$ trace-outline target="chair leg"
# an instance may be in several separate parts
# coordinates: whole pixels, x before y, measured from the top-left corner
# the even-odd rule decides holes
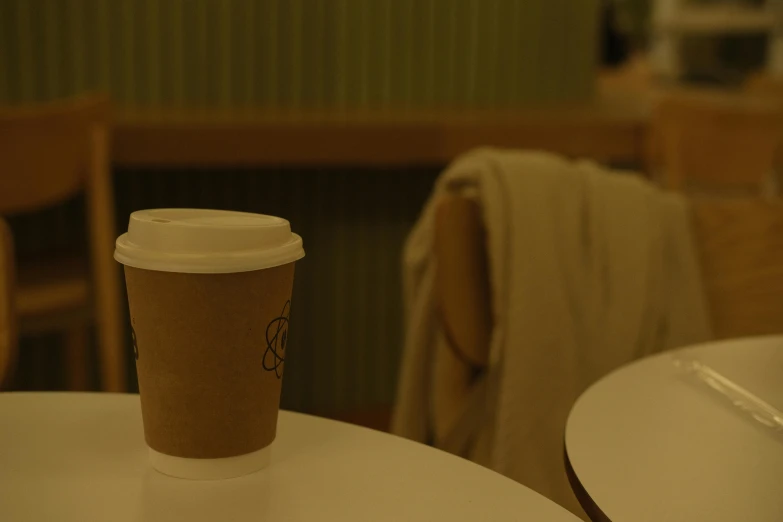
[[[88,390],[90,385],[89,372],[89,356],[88,351],[89,343],[88,326],[75,326],[65,331],[64,338],[64,344],[67,376],[66,381],[67,389],[71,391],[81,391]]]
[[[116,300],[112,302],[104,300],[106,309],[96,311],[99,366],[102,390],[112,392],[123,392],[127,391],[125,372],[126,368],[125,357],[125,346],[124,331],[119,304]]]
[[[114,244],[116,237],[114,225],[114,213],[111,174],[109,166],[109,141],[108,130],[104,127],[97,127],[93,130],[92,141],[94,152],[89,170],[86,195],[88,215],[94,290],[94,306],[96,323],[101,386],[102,391],[121,392],[126,391],[126,369],[121,282],[119,266],[113,258]]]
[[[30,354],[30,358],[32,366],[32,373],[30,383],[30,390],[47,390],[47,384],[46,370],[47,366],[47,352],[49,352],[44,345],[44,341],[39,337],[31,340],[28,349]]]

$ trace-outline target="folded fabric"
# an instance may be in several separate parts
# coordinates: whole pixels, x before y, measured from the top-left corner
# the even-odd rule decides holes
[[[406,328],[405,341],[392,432],[422,442],[433,440],[432,419],[437,413],[432,379],[436,347],[444,339],[435,304],[434,213],[440,197],[450,192],[474,198],[481,208],[486,235],[493,318],[489,363],[457,407],[453,431],[439,441],[445,449],[463,454],[535,490],[576,513],[582,514],[566,480],[563,458],[563,439],[567,415],[576,398],[592,383],[615,368],[649,354],[711,338],[697,258],[691,234],[688,204],[681,196],[664,193],[638,176],[607,170],[588,162],[574,162],[546,153],[481,149],[458,158],[441,176],[406,244],[403,260]]]

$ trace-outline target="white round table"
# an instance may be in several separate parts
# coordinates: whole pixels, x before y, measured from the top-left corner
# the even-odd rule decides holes
[[[155,521],[168,522],[233,521],[426,521],[526,520],[562,522],[578,522],[577,518],[544,497],[492,471],[432,448],[376,431],[301,414],[281,412],[277,438],[272,447],[272,460],[269,468],[244,477],[218,481],[191,481],[167,477],[151,469],[143,436],[138,395],[59,393],[0,393],[0,520],[12,522]]]
[[[694,376],[677,368],[673,358],[697,360],[778,409],[783,409],[783,337],[758,337],[699,345],[643,359],[610,374],[589,388],[576,402],[569,416],[565,436],[566,456],[572,483],[579,499],[592,518],[614,522],[723,521],[730,522],[783,521],[783,434],[765,426]]]

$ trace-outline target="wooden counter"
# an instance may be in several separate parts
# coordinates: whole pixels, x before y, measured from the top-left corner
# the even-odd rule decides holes
[[[638,163],[643,151],[649,111],[647,103],[637,97],[620,95],[603,96],[588,105],[564,105],[521,110],[371,110],[295,111],[247,109],[121,109],[116,112],[113,157],[115,164],[134,167],[229,166],[386,166],[444,164],[468,149],[485,145],[504,147],[545,149],[569,156],[586,157],[611,163]]]

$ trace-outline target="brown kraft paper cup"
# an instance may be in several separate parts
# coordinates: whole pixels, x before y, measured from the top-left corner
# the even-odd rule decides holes
[[[294,269],[292,262],[281,266],[246,272],[208,274],[155,271],[125,266],[125,272],[140,393],[145,439],[150,448],[162,454],[191,459],[209,459],[239,456],[265,448],[275,439],[288,330]]]

